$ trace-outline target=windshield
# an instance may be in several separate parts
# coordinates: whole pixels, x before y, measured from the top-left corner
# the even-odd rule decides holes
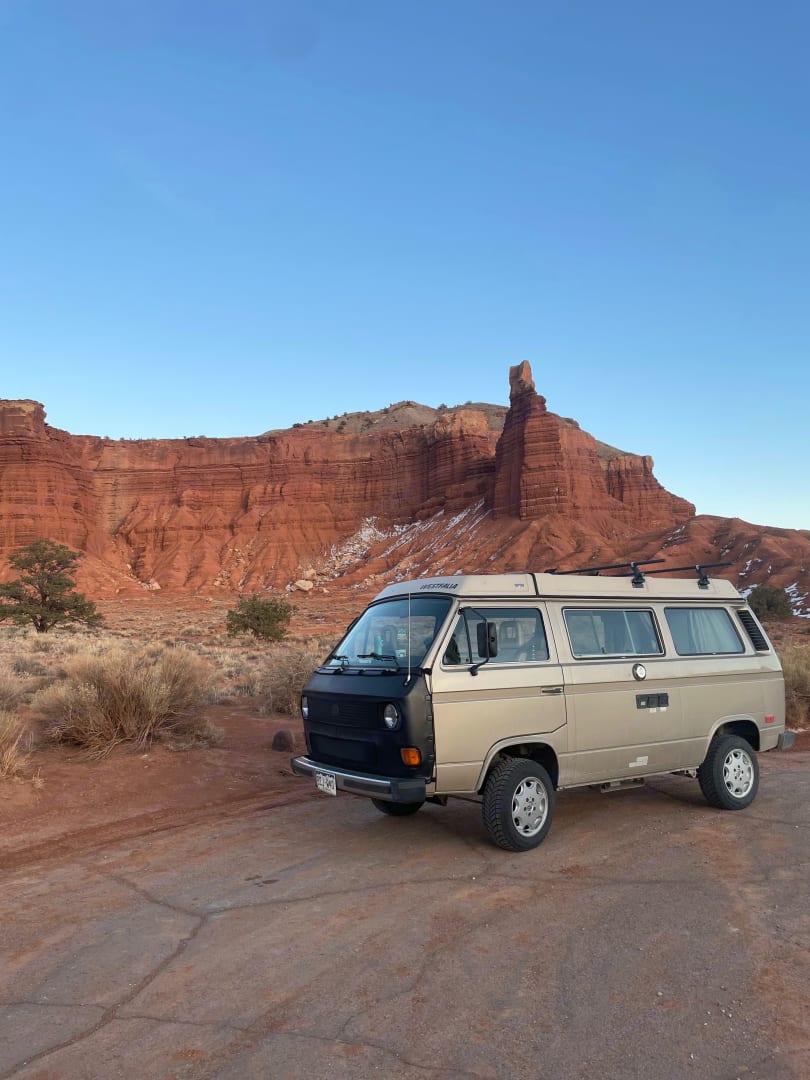
[[[322,666],[332,669],[352,667],[392,670],[408,669],[419,666],[445,620],[452,601],[447,597],[432,596],[405,596],[373,605],[367,609],[329,656]]]

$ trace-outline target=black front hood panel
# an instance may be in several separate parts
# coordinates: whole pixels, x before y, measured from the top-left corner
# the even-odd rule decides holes
[[[432,776],[435,762],[432,709],[424,676],[420,673],[412,675],[409,682],[406,673],[362,675],[346,672],[338,674],[315,672],[302,692],[307,696],[309,716],[304,725],[309,753],[316,761],[387,776]],[[401,726],[392,732],[383,724],[383,708],[388,703],[395,703],[402,716]],[[403,764],[400,752],[403,747],[417,747],[422,753],[422,766],[410,767]]]

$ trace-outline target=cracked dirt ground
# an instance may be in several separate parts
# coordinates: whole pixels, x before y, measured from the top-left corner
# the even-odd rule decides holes
[[[122,838],[5,872],[0,892],[0,1079],[222,1078],[228,1080],[341,1077],[642,1078],[807,1078],[810,1064],[810,751],[764,758],[759,799],[746,813],[722,813],[706,807],[694,782],[669,776],[638,790],[605,796],[588,791],[561,794],[549,840],[533,853],[512,856],[489,845],[475,804],[459,801],[403,819],[385,818],[363,799],[314,795],[269,807],[256,800],[231,813]]]

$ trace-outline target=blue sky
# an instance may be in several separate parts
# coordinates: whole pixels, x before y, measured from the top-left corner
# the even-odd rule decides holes
[[[810,5],[799,3],[508,2],[301,0],[291,3],[240,0],[0,0],[0,396],[41,399],[51,424],[73,432],[124,437],[249,434],[410,398],[429,404],[508,400],[508,366],[527,358],[550,408],[621,449],[653,455],[659,480],[704,511],[785,527],[810,528],[807,475],[810,336]]]

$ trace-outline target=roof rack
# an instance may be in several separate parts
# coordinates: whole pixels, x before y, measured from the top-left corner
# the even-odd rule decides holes
[[[644,583],[644,573],[640,568],[644,566],[665,562],[664,558],[658,558],[640,561],[634,561],[618,564],[613,564],[594,567],[593,566],[567,570],[559,570],[553,567],[545,572],[552,574],[586,574],[597,577],[601,571],[630,569],[633,578],[632,583],[634,587],[641,587]],[[631,576],[629,575],[615,575],[619,576]]]
[[[709,586],[708,570],[733,565],[730,561],[719,562],[708,564],[692,564],[675,567],[665,567],[655,570],[643,570],[642,567],[665,562],[663,557],[653,559],[632,561],[626,563],[584,567],[575,569],[563,570],[552,568],[545,572],[551,574],[585,574],[595,576],[604,571],[629,570],[629,573],[614,575],[620,577],[632,577],[632,586],[637,587],[643,587],[645,575],[668,574],[689,570],[696,571],[698,578],[698,586],[706,590]]]
[[[706,571],[711,569],[730,566],[733,562],[727,561],[708,564],[693,564],[677,567],[667,567],[661,570],[648,571],[649,574],[672,573],[689,570],[696,571],[698,578],[698,586],[703,589],[707,589],[709,585],[709,577]]]

